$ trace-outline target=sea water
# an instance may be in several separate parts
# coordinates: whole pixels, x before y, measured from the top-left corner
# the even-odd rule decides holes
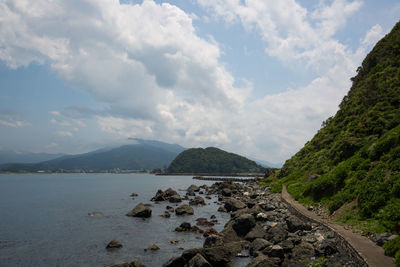
[[[160,266],[174,256],[180,256],[184,249],[202,246],[204,239],[201,234],[173,232],[175,228],[185,221],[195,225],[197,217],[209,218],[215,214],[219,223],[213,227],[220,232],[229,218],[229,214],[217,212],[216,196],[205,200],[207,205],[194,208],[194,216],[177,216],[171,213],[171,218],[161,218],[167,205],[175,207],[174,203],[162,202],[157,204],[150,201],[158,189],[166,190],[169,186],[183,196],[188,186],[192,184],[200,185],[204,184],[211,185],[212,182],[195,180],[188,176],[158,176],[146,174],[2,174],[0,178],[0,266],[101,266],[126,262],[136,258],[147,266]],[[125,214],[140,202],[152,204],[152,216],[147,219],[128,217]],[[109,251],[104,248],[111,239],[116,239],[124,246],[120,249]],[[160,247],[159,251],[147,252],[143,250],[153,243]],[[104,215],[88,216],[91,212],[100,212]],[[130,198],[132,192],[138,193],[138,197]],[[178,240],[178,244],[171,244],[170,240]],[[239,260],[234,265],[241,265]]]

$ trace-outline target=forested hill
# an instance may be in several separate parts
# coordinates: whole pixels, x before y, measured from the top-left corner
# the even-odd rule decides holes
[[[172,162],[168,168],[168,173],[210,173],[217,174],[246,173],[251,172],[256,173],[263,172],[264,168],[253,161],[239,155],[232,153],[213,147],[206,148],[192,148],[184,151],[177,156]]]
[[[288,191],[296,198],[306,202],[321,202],[328,205],[331,213],[346,203],[357,200],[357,204],[352,210],[352,216],[358,220],[366,220],[373,223],[383,231],[400,231],[400,224],[400,85],[400,21],[395,26],[389,34],[379,41],[370,53],[366,57],[357,71],[357,75],[351,79],[353,83],[351,89],[341,102],[339,110],[334,117],[328,118],[314,137],[296,154],[284,164],[274,185],[284,183],[288,185]]]

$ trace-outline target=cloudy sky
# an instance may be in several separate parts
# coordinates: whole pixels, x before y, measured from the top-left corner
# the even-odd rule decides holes
[[[377,41],[390,31],[399,18],[400,0],[319,0],[170,0],[166,1],[140,0],[0,0],[0,149],[57,153],[81,153],[102,147],[128,143],[128,137],[134,137],[176,143],[187,147],[216,146],[234,152],[272,162],[283,162],[311,139],[324,120],[335,113],[341,100],[351,86],[350,79],[365,56]]]

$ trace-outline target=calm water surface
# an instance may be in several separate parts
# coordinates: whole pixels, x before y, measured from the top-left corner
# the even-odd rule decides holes
[[[214,227],[220,232],[230,215],[217,212],[216,197],[206,201],[207,205],[202,207],[194,207],[195,215],[191,216],[177,217],[173,214],[169,219],[161,218],[166,206],[172,204],[167,202],[154,205],[150,200],[158,189],[166,189],[170,186],[182,195],[186,194],[182,190],[193,184],[212,184],[212,182],[194,180],[190,177],[178,176],[158,176],[143,174],[28,174],[21,175],[14,174],[10,175],[0,175],[0,266],[100,266],[125,262],[135,258],[140,260],[147,266],[162,266],[170,257],[180,255],[183,249],[201,247],[204,240],[200,234],[176,233],[172,231],[183,221],[195,223],[196,218],[203,217],[210,218],[214,213],[220,223]],[[140,202],[153,204],[152,217],[146,220],[124,216]],[[104,248],[111,239],[118,239],[123,245],[122,249],[110,252]],[[161,249],[155,252],[144,252],[144,249],[153,243],[157,244]],[[88,212],[101,211],[103,216],[88,216]],[[134,199],[129,196],[134,191],[140,195]],[[169,240],[179,240],[179,244],[171,245]],[[242,265],[238,262],[234,265]]]

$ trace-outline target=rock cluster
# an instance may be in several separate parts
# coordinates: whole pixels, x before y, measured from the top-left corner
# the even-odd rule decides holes
[[[252,257],[250,263],[246,266],[307,266],[311,264],[317,264],[323,261],[326,266],[356,266],[340,248],[333,232],[322,226],[306,222],[292,214],[281,200],[280,195],[270,194],[267,187],[262,187],[255,184],[244,184],[225,182],[220,182],[204,188],[205,195],[217,194],[220,206],[219,211],[230,213],[231,218],[220,233],[211,228],[204,232],[205,240],[202,248],[185,250],[181,256],[173,258],[163,266],[228,266],[234,257]],[[204,218],[199,218],[200,225],[208,225],[208,220]],[[176,229],[192,229],[188,222],[187,225],[182,225]],[[191,194],[195,192],[196,187],[190,186],[187,192]]]

